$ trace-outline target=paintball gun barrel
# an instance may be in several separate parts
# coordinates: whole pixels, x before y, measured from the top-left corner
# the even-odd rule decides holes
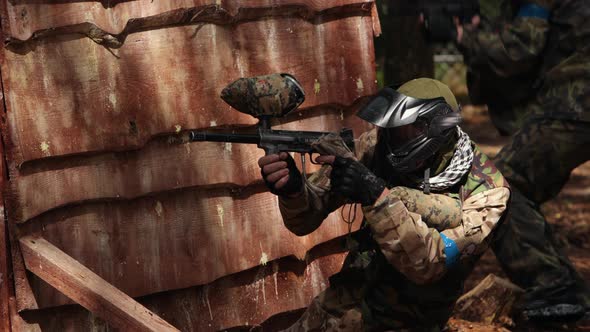
[[[305,97],[304,91],[299,83],[291,74],[273,74],[248,78],[240,78],[223,89],[221,97],[225,102],[239,111],[253,116],[259,119],[256,132],[252,133],[217,132],[209,131],[189,131],[189,141],[193,142],[200,141],[209,141],[254,144],[265,150],[266,154],[272,154],[280,152],[300,152],[304,163],[304,155],[316,152],[312,146],[313,142],[330,132],[275,130],[271,129],[270,120],[274,117],[281,117],[294,110],[304,101]],[[352,129],[344,129],[339,133],[347,146],[352,150],[354,145]]]

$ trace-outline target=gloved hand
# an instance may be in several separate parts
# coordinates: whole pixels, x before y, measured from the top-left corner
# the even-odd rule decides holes
[[[293,158],[287,152],[282,152],[278,154],[271,154],[260,158],[258,162],[261,169],[261,173],[266,185],[273,194],[281,196],[289,196],[301,192],[303,185],[301,174],[297,167]]]
[[[352,159],[340,157],[336,156],[332,165],[333,168],[330,175],[331,181],[331,191],[339,194],[347,198],[352,202],[356,203],[360,203],[364,206],[373,205],[383,192],[386,186],[385,181],[376,176],[366,167],[361,163]]]

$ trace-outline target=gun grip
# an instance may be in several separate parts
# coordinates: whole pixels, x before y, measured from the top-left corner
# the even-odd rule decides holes
[[[263,146],[262,148],[264,149],[265,153],[265,155],[278,154],[280,153],[280,151],[277,146]]]

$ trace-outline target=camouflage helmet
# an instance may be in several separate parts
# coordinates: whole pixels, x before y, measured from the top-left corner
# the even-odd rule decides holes
[[[379,141],[383,140],[387,148],[387,159],[394,169],[401,173],[408,173],[419,169],[428,159],[436,154],[443,145],[448,142],[456,132],[455,128],[461,122],[460,108],[453,93],[446,85],[439,81],[427,78],[419,78],[405,83],[396,90],[392,87],[385,87],[364,107],[356,114],[361,118],[381,128],[379,132]]]

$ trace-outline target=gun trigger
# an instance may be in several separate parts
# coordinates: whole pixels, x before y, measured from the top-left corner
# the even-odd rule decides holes
[[[315,165],[321,165],[321,164],[314,161],[313,156],[313,152],[309,152],[309,158],[311,163]]]

